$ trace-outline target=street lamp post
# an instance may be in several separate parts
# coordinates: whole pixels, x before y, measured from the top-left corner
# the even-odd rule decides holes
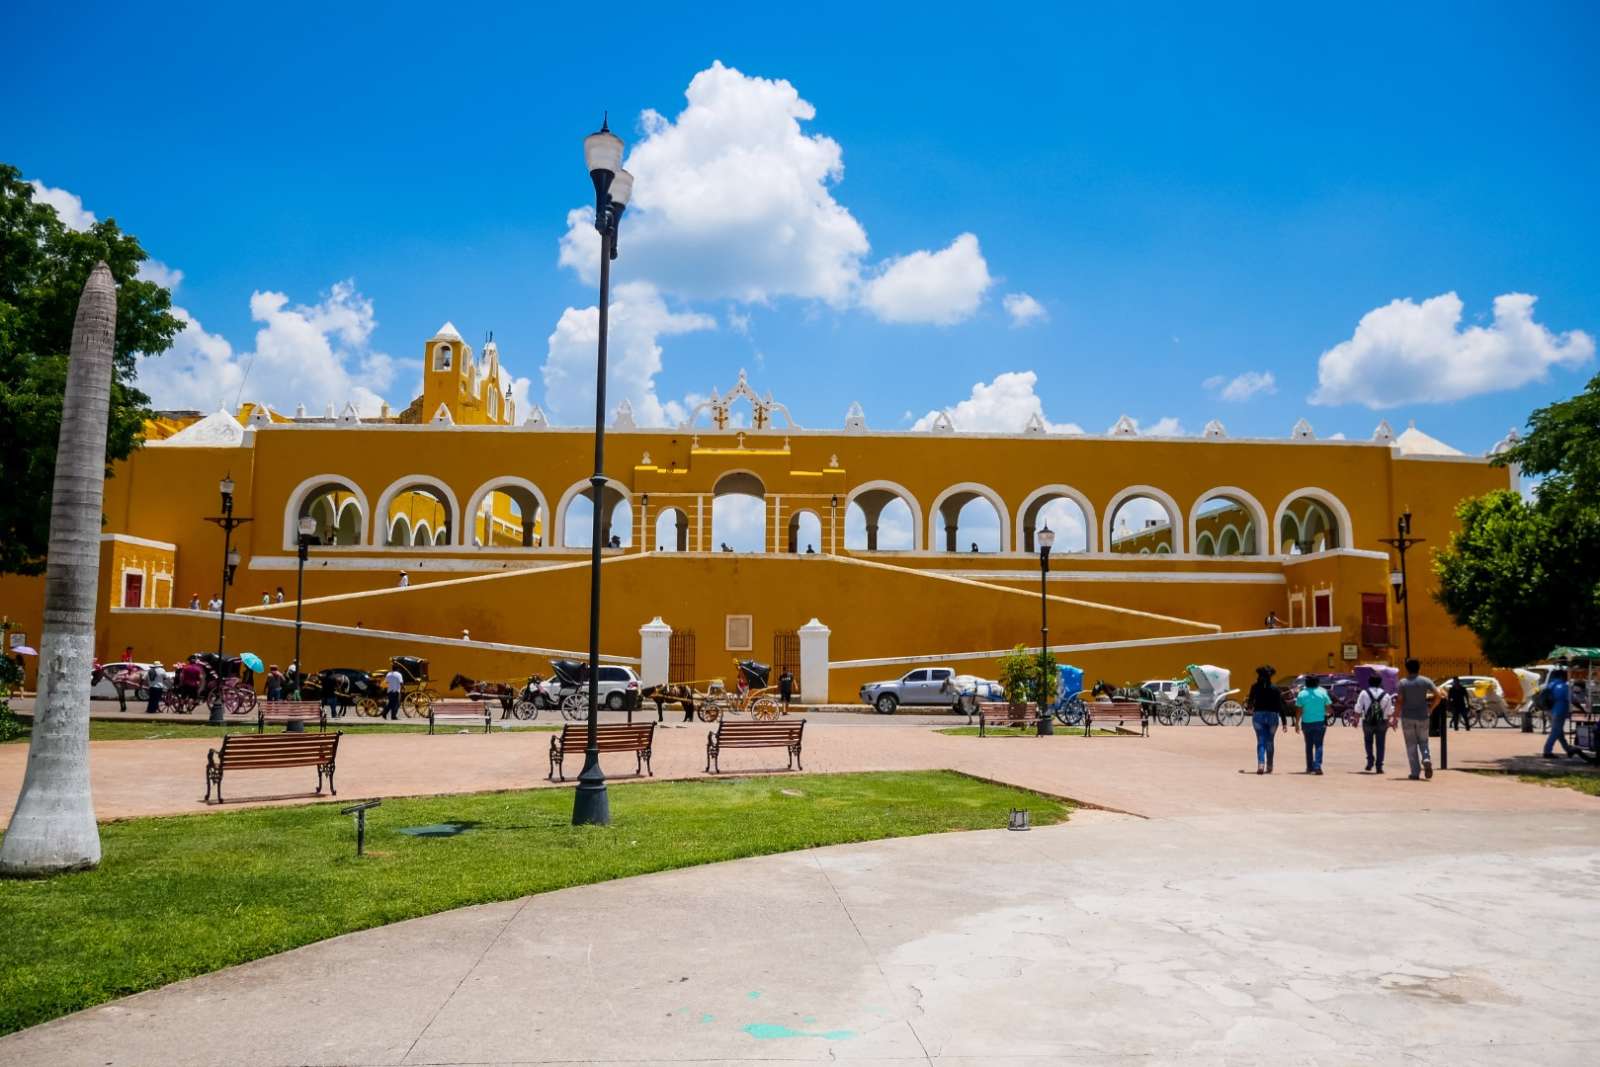
[[[235,486],[230,473],[219,482],[222,515],[205,519],[222,527],[225,536],[222,575],[222,586],[219,596],[219,631],[217,652],[219,671],[224,654],[227,589],[232,583],[241,558],[239,551],[231,545],[231,535],[235,529],[252,521],[249,517],[236,517],[233,513],[233,493]],[[213,688],[210,699],[208,726],[225,726],[224,708],[221,699],[221,684]]]
[[[1380,543],[1393,547],[1397,552],[1399,563],[1398,570],[1391,573],[1391,583],[1394,587],[1396,600],[1402,607],[1404,653],[1406,661],[1413,658],[1409,617],[1408,583],[1406,556],[1408,549],[1425,541],[1421,538],[1411,537],[1412,517],[1408,508],[1397,518],[1397,537],[1379,539]],[[1439,736],[1440,740],[1440,770],[1448,770],[1448,722],[1441,716]]]
[[[302,640],[304,568],[308,558],[308,549],[313,544],[320,544],[320,539],[315,536],[316,520],[308,516],[300,518],[298,525],[297,558],[297,585],[295,631],[294,658],[291,670],[293,675],[294,697],[297,701],[302,699]]]
[[[620,167],[624,145],[603,120],[601,129],[584,139],[585,162],[594,186],[596,198],[594,225],[600,236],[600,254],[594,472],[591,478],[592,523],[588,681],[588,712],[585,762],[576,787],[572,820],[575,825],[608,825],[611,819],[605,778],[598,761],[598,683],[601,598],[601,559],[604,476],[604,437],[610,273],[610,261],[616,257],[618,227],[632,190],[633,176]]]
[[[1037,533],[1041,572],[1041,639],[1037,735],[1042,736],[1053,734],[1053,727],[1046,701],[1049,659],[1047,578],[1049,570],[1049,556],[1056,536],[1046,523]]]

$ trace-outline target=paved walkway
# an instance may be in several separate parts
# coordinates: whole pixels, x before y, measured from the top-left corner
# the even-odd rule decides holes
[[[1383,811],[1447,806],[1455,810],[1551,810],[1581,808],[1593,802],[1570,791],[1527,787],[1478,775],[1440,774],[1431,782],[1406,782],[1403,750],[1392,753],[1386,778],[1363,775],[1360,732],[1343,726],[1330,730],[1323,778],[1291,773],[1304,765],[1297,734],[1280,734],[1278,775],[1256,777],[1253,734],[1243,727],[1155,727],[1150,737],[983,738],[947,736],[921,725],[884,725],[867,716],[863,725],[813,721],[805,729],[805,769],[823,772],[950,768],[1117,810],[1150,816],[1295,811]],[[419,734],[355,733],[341,740],[337,780],[340,798],[437,794],[545,786],[551,734],[539,732]],[[205,753],[215,738],[92,743],[91,770],[96,809],[102,818],[214,811],[203,803]],[[249,803],[306,803],[316,775],[303,769],[238,774],[226,780],[229,808]],[[1542,738],[1502,729],[1458,734],[1451,738],[1453,766],[1489,766],[1537,751]],[[653,765],[657,779],[704,776],[707,726],[658,729]],[[25,768],[26,745],[0,745],[0,800],[8,818]],[[722,766],[737,773],[785,766],[784,756],[772,749],[729,754]],[[634,759],[620,755],[602,765],[632,774]]]
[[[845,846],[678,871],[471,908],[354,934],[95,1009],[0,1040],[0,1062],[92,1067],[461,1064],[761,1064],[779,1061],[1008,1067],[1074,1063],[1555,1065],[1594,1062],[1589,992],[1600,982],[1600,964],[1585,935],[1600,919],[1595,887],[1600,805],[1587,812],[1201,816],[1149,820],[1085,811],[1066,825],[1019,834],[999,830]]]
[[[760,1064],[779,1061],[1015,1067],[1063,1063],[1578,1064],[1594,1060],[1587,992],[1600,986],[1600,963],[1585,937],[1600,921],[1600,801],[1571,791],[1451,770],[1421,783],[1359,774],[1359,733],[1333,729],[1325,776],[1254,775],[1251,736],[1244,729],[1183,727],[1140,738],[968,739],[905,724],[870,728],[829,723],[807,726],[807,770],[945,767],[1059,793],[1123,812],[1080,810],[1068,824],[1019,834],[999,830],[853,845],[683,870],[465,909],[353,934],[109,1004],[0,1040],[0,1063],[98,1067],[480,1064]],[[367,735],[346,738],[340,798],[527,786],[542,779],[549,734]],[[200,810],[204,741],[95,742],[96,808],[107,814]],[[1501,765],[1536,747],[1540,739],[1501,729],[1452,737],[1457,764]],[[702,774],[704,727],[661,730],[657,777]],[[0,792],[14,796],[25,748],[0,747]],[[240,791],[301,788],[300,776],[241,776]],[[770,766],[770,752],[731,758],[733,768]],[[1279,767],[1294,767],[1289,734]]]

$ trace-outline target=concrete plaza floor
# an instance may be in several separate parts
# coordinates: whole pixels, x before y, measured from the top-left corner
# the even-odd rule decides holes
[[[997,830],[844,846],[677,871],[466,909],[351,935],[109,1004],[0,1040],[0,1063],[77,1065],[716,1064],[847,1061],[999,1067],[1059,1063],[1322,1063],[1577,1064],[1594,1060],[1589,1004],[1600,974],[1587,934],[1600,920],[1600,800],[1566,790],[1450,770],[1421,783],[1360,774],[1358,731],[1332,730],[1326,776],[1254,775],[1247,729],[1159,728],[1151,738],[986,739],[947,737],[910,724],[871,729],[831,723],[807,728],[808,770],[945,765],[1137,814],[1081,810],[1065,825],[1017,833]],[[542,770],[548,735],[372,735],[350,739],[350,774],[375,789],[440,783],[485,766],[473,788]],[[196,811],[203,740],[95,743],[97,803],[152,798],[170,810]],[[1537,747],[1538,739],[1503,729],[1451,737],[1453,761],[1497,766]],[[700,772],[704,729],[663,731],[657,774]],[[0,751],[0,789],[14,789],[12,753]],[[1285,747],[1279,771],[1297,765]]]

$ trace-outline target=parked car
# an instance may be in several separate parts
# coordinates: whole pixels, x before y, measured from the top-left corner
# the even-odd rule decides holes
[[[599,699],[604,706],[613,710],[638,709],[641,702],[641,685],[639,677],[631,667],[602,664],[599,668],[598,689]],[[561,679],[554,675],[541,683],[539,688],[543,708],[553,708],[561,706],[563,692]],[[586,694],[587,686],[586,681],[580,683],[580,689]]]
[[[920,668],[909,671],[899,679],[869,683],[860,688],[861,701],[872,706],[881,714],[892,714],[899,705],[915,706],[954,705],[959,695],[954,668],[945,667]]]
[[[1180,692],[1188,688],[1186,681],[1173,679],[1157,679],[1143,682],[1139,688],[1158,700],[1169,700],[1177,697]]]

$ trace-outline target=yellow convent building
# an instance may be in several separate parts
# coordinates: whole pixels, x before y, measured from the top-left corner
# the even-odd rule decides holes
[[[1006,648],[1040,644],[1041,576],[1047,595],[1050,645],[1059,659],[1112,682],[1174,676],[1190,663],[1218,663],[1242,679],[1261,661],[1288,673],[1398,658],[1399,619],[1385,539],[1406,510],[1429,547],[1447,543],[1460,499],[1514,484],[1515,472],[1457,451],[1412,427],[1397,435],[1381,423],[1369,441],[1321,440],[1302,419],[1281,439],[1234,439],[1215,421],[1198,437],[1147,437],[1125,418],[1104,435],[1049,434],[1037,418],[1009,433],[958,433],[944,416],[928,431],[876,431],[856,404],[838,429],[803,429],[741,375],[675,428],[637,428],[624,404],[608,428],[606,481],[598,502],[604,532],[602,653],[655,681],[728,676],[733,657],[777,660],[796,670],[805,700],[853,701],[859,684],[934,662],[992,678]],[[231,476],[236,513],[253,520],[234,535],[241,559],[228,598],[227,646],[286,666],[292,660],[299,520],[314,520],[303,602],[305,667],[376,666],[401,653],[428,657],[435,677],[520,678],[547,671],[550,656],[583,654],[587,641],[593,427],[552,427],[540,409],[517,413],[492,339],[479,358],[449,322],[423,345],[423,392],[402,412],[283,415],[257,403],[211,414],[163,412],[147,426],[147,441],[106,483],[99,654],[171,661],[216,644],[216,614],[188,607],[220,591],[224,553],[212,487]],[[1444,673],[1486,667],[1474,641],[1437,607],[1426,558],[1409,558],[1412,647]],[[43,579],[0,578],[0,609],[25,633],[38,633]],[[739,499],[759,530],[760,551],[722,552],[712,526],[720,511]],[[1048,574],[1042,576],[1035,535],[1048,522],[1058,535]]]

